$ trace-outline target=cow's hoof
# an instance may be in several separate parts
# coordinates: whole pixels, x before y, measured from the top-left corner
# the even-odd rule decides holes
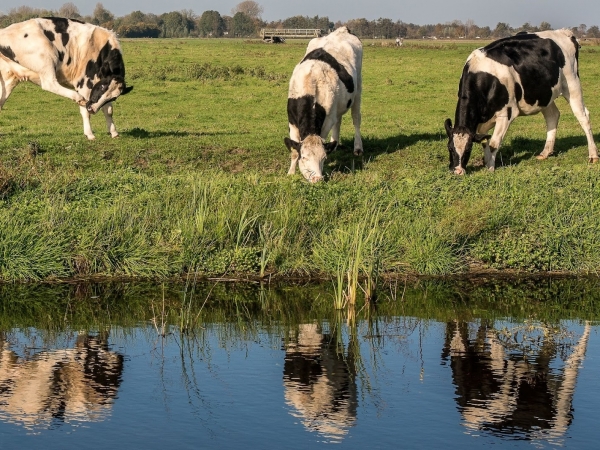
[[[538,160],[543,160],[547,159],[547,156],[543,155],[539,154],[541,155],[537,155],[536,158]]]
[[[495,171],[495,167],[488,167],[488,171],[490,172],[494,172]]]
[[[80,106],[85,107],[86,107],[87,102],[86,101],[84,98],[82,98],[75,102]]]
[[[599,158],[597,157],[591,157],[593,158],[589,158],[589,163],[594,164],[598,162],[599,160]]]
[[[86,135],[87,139],[91,141],[91,140],[95,140],[96,139],[94,135]]]
[[[110,133],[112,138],[116,138],[119,137],[119,133],[117,132],[113,133]]]
[[[354,155],[357,156],[361,156],[363,154],[363,150],[361,149],[354,149]]]

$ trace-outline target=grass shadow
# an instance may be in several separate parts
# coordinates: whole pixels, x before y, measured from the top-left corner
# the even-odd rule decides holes
[[[435,133],[420,133],[422,134],[402,135],[391,136],[386,138],[367,137],[363,137],[363,146],[364,152],[362,156],[355,156],[353,153],[353,140],[349,140],[345,143],[337,147],[336,150],[329,155],[327,160],[328,172],[337,171],[343,171],[349,168],[352,170],[362,170],[365,162],[373,161],[382,155],[392,154],[412,146],[421,141],[440,141],[440,135]]]
[[[167,137],[192,137],[209,136],[232,135],[241,134],[239,133],[225,131],[209,132],[193,132],[174,130],[165,131],[161,130],[149,131],[142,128],[136,128],[138,127],[120,132],[121,135],[139,139],[145,139]]]
[[[528,161],[533,159],[540,154],[544,147],[545,139],[532,139],[520,137],[512,138],[511,145],[502,146],[496,160],[496,167],[513,165],[517,165],[524,161]],[[575,147],[587,146],[585,135],[579,136],[570,136],[556,139],[553,154],[549,157],[551,158],[570,151]],[[593,136],[596,143],[600,142],[600,133]],[[587,160],[587,152],[584,159]]]

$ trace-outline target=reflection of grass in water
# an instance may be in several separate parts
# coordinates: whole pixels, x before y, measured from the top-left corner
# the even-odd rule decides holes
[[[558,323],[544,323],[531,319],[526,319],[523,323],[492,329],[494,335],[503,348],[511,352],[516,352],[525,356],[559,352],[564,359],[569,351],[575,343],[575,335],[564,324]]]

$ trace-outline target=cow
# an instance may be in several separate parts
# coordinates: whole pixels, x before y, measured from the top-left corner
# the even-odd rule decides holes
[[[323,167],[326,155],[336,148],[339,142],[342,117],[350,108],[355,131],[354,140],[354,154],[358,156],[364,152],[360,133],[362,78],[361,74],[362,62],[362,42],[345,27],[341,27],[324,37],[314,38],[309,43],[303,59],[295,68],[292,74],[289,86],[287,107],[289,126],[289,137],[284,139],[285,146],[291,151],[291,163],[288,174],[294,174],[297,163],[303,176],[309,181],[314,183],[323,179]],[[331,130],[331,139],[329,143],[324,142]]]
[[[83,119],[84,134],[90,140],[95,139],[90,122],[90,115],[102,110],[105,116],[108,131],[113,138],[119,136],[112,119],[113,110],[112,102],[120,96],[130,92],[132,87],[125,84],[125,68],[119,43],[115,34],[107,29],[71,19],[51,17],[47,18],[36,18],[14,24],[0,30],[0,110],[6,101],[14,87],[23,81],[33,82],[45,90],[73,100],[80,106],[80,112]]]
[[[495,41],[472,52],[464,66],[459,85],[454,127],[450,119],[445,120],[451,171],[463,175],[471,153],[473,142],[482,143],[484,150],[484,163],[490,171],[494,171],[496,154],[511,122],[520,115],[531,115],[542,112],[547,125],[547,136],[544,148],[536,159],[545,160],[553,151],[560,112],[554,102],[561,94],[569,103],[587,138],[590,163],[598,162],[598,153],[593,138],[588,111],[584,104],[578,69],[579,44],[570,30],[562,29],[532,33],[525,32]],[[493,126],[494,130],[491,136],[486,134]]]

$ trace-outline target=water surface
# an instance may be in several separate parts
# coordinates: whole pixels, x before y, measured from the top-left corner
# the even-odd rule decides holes
[[[596,415],[600,403],[597,281],[593,280],[547,280],[541,283],[528,280],[508,282],[433,282],[382,287],[376,307],[360,305],[354,312],[333,310],[330,286],[263,286],[211,284],[190,288],[189,284],[162,286],[127,284],[63,286],[2,287],[0,327],[0,448],[254,448],[304,448],[336,444],[351,448],[468,448],[495,445],[523,448],[595,448],[600,436]]]

